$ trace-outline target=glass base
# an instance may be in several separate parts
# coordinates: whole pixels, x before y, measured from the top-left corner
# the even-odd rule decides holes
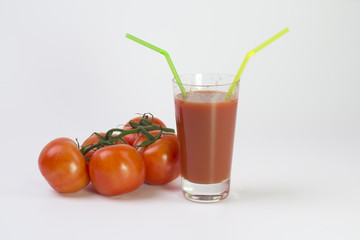
[[[182,188],[185,198],[191,201],[205,203],[210,203],[217,202],[224,199],[229,195],[230,179],[227,179],[219,183],[209,184],[203,184],[193,183],[189,181],[182,177]]]

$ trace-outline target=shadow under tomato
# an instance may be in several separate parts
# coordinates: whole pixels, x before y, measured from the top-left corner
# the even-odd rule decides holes
[[[61,193],[55,192],[60,196],[66,198],[83,198],[92,196],[95,193],[97,193],[90,181],[90,183],[85,187],[85,188],[77,192],[71,193]]]
[[[139,200],[153,198],[160,195],[173,194],[177,194],[182,197],[181,188],[180,178],[178,178],[173,181],[167,184],[161,185],[151,185],[144,183],[141,187],[134,191],[127,193],[115,196],[103,196],[97,192],[94,186],[91,182],[83,189],[77,192],[73,193],[55,193],[64,198],[77,198],[81,199],[82,198],[98,196],[113,200]]]
[[[161,185],[151,185],[144,183],[141,187],[136,190],[135,191],[120,195],[109,197],[107,198],[114,200],[121,200],[119,201],[128,200],[132,200],[130,201],[148,199],[154,198],[154,199],[158,196],[164,195],[164,197],[169,194],[176,194],[182,197],[180,181],[179,178],[167,184]]]

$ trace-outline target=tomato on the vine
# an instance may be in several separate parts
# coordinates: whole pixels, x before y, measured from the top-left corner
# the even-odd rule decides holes
[[[138,137],[138,134],[134,133],[133,134],[129,134],[123,137],[123,138],[128,144],[133,145],[135,141]],[[135,122],[135,123],[139,123],[139,121],[142,117],[143,116],[139,116],[132,119],[125,125],[123,129],[127,130],[134,129],[134,128],[129,125],[129,123],[131,120]],[[155,117],[153,117],[153,123],[159,125],[163,127],[166,127],[166,125],[159,119]],[[148,119],[151,120],[151,117]],[[140,137],[140,134],[139,135]]]
[[[135,190],[143,184],[145,177],[145,164],[140,154],[131,146],[124,144],[107,146],[96,151],[92,156],[89,163],[89,171],[91,180],[96,190],[101,194],[111,196],[122,194]]]
[[[158,140],[153,143],[149,145],[138,149],[142,156],[146,166],[146,174],[145,183],[155,185],[159,185],[168,183],[172,181],[177,178],[180,174],[180,165],[179,142],[177,137],[174,133],[174,135],[162,135]],[[142,135],[134,142],[134,146],[139,145],[146,140],[146,137]],[[153,131],[149,132],[154,136],[160,132],[158,131]]]
[[[39,168],[42,174],[53,189],[60,193],[69,193],[79,191],[88,185],[89,181],[89,177],[87,165],[85,158],[74,141],[68,138],[57,138],[46,145],[41,152],[38,161]]]
[[[96,134],[92,134],[89,138],[85,140],[83,144],[80,146],[82,147],[92,144],[96,144],[100,140],[99,138]],[[90,151],[85,154],[86,159],[90,159],[92,155],[93,155],[96,150],[97,149],[91,149]],[[97,133],[100,135],[104,137],[107,134],[103,132],[100,133]],[[123,143],[119,141],[117,144],[121,144]],[[116,136],[114,133],[112,136]],[[126,143],[126,140],[125,141]]]

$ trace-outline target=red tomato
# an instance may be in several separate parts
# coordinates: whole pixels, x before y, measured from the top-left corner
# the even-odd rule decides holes
[[[75,192],[80,190],[89,184],[89,178],[86,160],[73,140],[66,138],[58,138],[47,144],[41,152],[38,161],[39,168],[42,174],[53,189],[60,193],[66,193]]]
[[[81,147],[91,144],[95,144],[99,141],[99,137],[95,134],[92,134],[89,138],[85,140],[83,144],[82,143]],[[93,149],[91,150],[85,154],[85,157],[88,159],[90,159],[92,155],[93,155],[96,150],[97,149]],[[97,134],[100,134],[98,135],[104,136],[107,134],[102,132]],[[118,144],[122,144],[119,140]],[[111,135],[114,136],[116,136],[116,134]]]
[[[135,133],[133,134],[129,134],[123,137],[126,142],[131,145],[133,145],[133,144],[138,137],[139,136]],[[153,123],[159,125],[163,127],[166,127],[166,125],[159,119],[155,117],[153,119]],[[129,125],[130,120],[124,127],[123,129],[127,130],[131,129],[135,129]],[[142,117],[143,116],[139,116],[132,119],[134,122],[139,123],[139,121]],[[150,122],[151,121],[151,117],[149,117]],[[139,135],[140,137],[140,134]]]
[[[145,177],[145,165],[141,156],[133,147],[123,144],[115,145],[104,147],[94,153],[89,163],[89,171],[91,180],[96,190],[101,194],[111,196],[122,194],[135,190],[143,184]]]
[[[145,183],[155,185],[159,185],[168,183],[172,181],[177,178],[180,174],[180,165],[179,144],[178,139],[176,135],[162,135],[157,141],[145,147],[142,147],[138,150],[141,154],[145,163],[146,167],[146,174]],[[134,142],[134,146],[139,145],[146,140],[146,136],[141,136]],[[152,131],[150,134],[155,135],[159,133],[159,131]]]

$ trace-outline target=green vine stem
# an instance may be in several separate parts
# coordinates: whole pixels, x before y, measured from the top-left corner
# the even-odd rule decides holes
[[[128,124],[134,129],[125,129],[115,128],[111,129],[106,132],[105,137],[95,132],[94,134],[99,138],[98,142],[94,144],[89,144],[79,148],[84,156],[93,149],[97,150],[101,148],[106,146],[115,145],[121,142],[127,144],[123,137],[129,134],[138,134],[140,133],[146,137],[147,139],[139,145],[133,147],[138,148],[147,146],[158,140],[162,135],[173,134],[175,133],[174,129],[170,128],[166,128],[159,125],[153,123],[153,115],[150,113],[145,113],[139,121],[139,123],[137,123],[132,120]],[[148,132],[158,130],[161,132],[154,136]],[[152,117],[149,121],[149,114]],[[90,159],[86,159],[87,161]]]

